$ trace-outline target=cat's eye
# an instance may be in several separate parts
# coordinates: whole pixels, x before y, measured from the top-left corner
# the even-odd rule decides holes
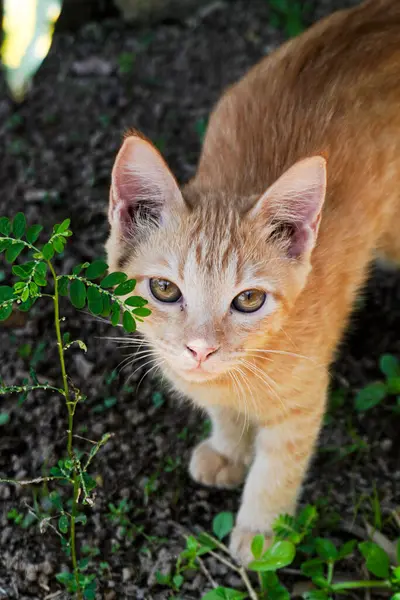
[[[236,310],[240,312],[249,313],[255,312],[260,309],[263,305],[266,299],[266,294],[262,291],[255,289],[250,289],[242,292],[235,297],[232,302],[232,307]]]
[[[150,281],[150,288],[151,292],[156,299],[162,302],[171,303],[177,302],[182,296],[181,292],[177,285],[167,280],[163,279],[156,278],[152,278]]]

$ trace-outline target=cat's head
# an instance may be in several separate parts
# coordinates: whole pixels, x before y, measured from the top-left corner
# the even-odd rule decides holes
[[[201,189],[196,181],[180,191],[175,179],[161,156],[148,140],[134,133],[126,138],[113,167],[109,213],[111,232],[107,245],[109,265],[112,270],[122,270],[138,281],[135,293],[147,299],[152,313],[139,327],[164,365],[177,376],[193,382],[206,382],[220,377],[240,365],[242,361],[268,346],[268,339],[279,331],[305,285],[310,269],[310,257],[316,241],[326,186],[325,160],[318,156],[302,160],[294,165],[260,196],[245,199],[228,197],[222,190]]]

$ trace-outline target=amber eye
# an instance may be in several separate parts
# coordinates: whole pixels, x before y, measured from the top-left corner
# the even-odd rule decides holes
[[[154,297],[161,302],[172,303],[176,302],[180,299],[182,295],[180,289],[173,283],[169,281],[164,279],[152,278],[150,281],[150,289]]]
[[[258,290],[255,289],[251,290],[246,290],[237,295],[233,300],[232,303],[233,308],[240,312],[249,313],[255,312],[261,308],[265,302],[266,296],[265,292]]]

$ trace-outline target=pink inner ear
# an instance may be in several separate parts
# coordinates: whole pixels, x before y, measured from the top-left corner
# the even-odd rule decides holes
[[[326,162],[322,157],[316,156],[298,162],[281,176],[266,192],[260,199],[252,211],[254,217],[263,214],[269,220],[271,219],[279,225],[286,226],[289,239],[288,255],[294,259],[311,252],[315,244],[321,218],[321,214],[326,192]]]
[[[118,154],[113,168],[110,198],[110,218],[111,224],[118,222],[124,233],[132,232],[139,220],[149,220],[156,221],[161,219],[161,213],[175,203],[183,202],[178,186],[168,167],[159,153],[147,140],[135,135],[127,138]]]

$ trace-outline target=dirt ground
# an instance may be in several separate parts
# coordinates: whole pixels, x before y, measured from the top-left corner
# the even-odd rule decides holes
[[[1,82],[0,116],[1,214],[11,216],[22,209],[31,223],[39,222],[49,226],[70,216],[74,235],[59,263],[59,269],[68,272],[73,265],[102,256],[107,232],[106,211],[110,170],[124,130],[133,126],[144,131],[161,149],[180,180],[186,180],[194,173],[206,117],[224,87],[242,75],[248,67],[284,40],[284,33],[270,26],[268,3],[264,0],[239,0],[211,3],[208,11],[184,23],[171,21],[148,30],[133,29],[116,20],[88,24],[76,32],[60,32],[35,81],[29,98],[20,106],[12,105]],[[116,372],[126,353],[107,337],[116,335],[112,327],[75,310],[65,300],[62,307],[71,336],[83,339],[89,346],[87,355],[71,352],[68,367],[75,384],[90,397],[78,410],[76,421],[79,434],[96,440],[107,431],[115,434],[93,464],[99,485],[94,509],[87,510],[88,526],[78,528],[78,542],[101,550],[98,560],[105,561],[98,598],[168,599],[168,591],[155,584],[155,571],[167,569],[183,546],[180,527],[210,530],[213,516],[222,510],[236,510],[240,493],[203,489],[188,478],[187,467],[191,447],[206,433],[207,426],[201,414],[167,396],[156,379],[144,379],[138,387],[143,372],[134,366]],[[355,413],[352,401],[356,390],[380,375],[377,366],[380,354],[390,352],[400,357],[400,274],[374,271],[333,370],[333,387],[348,389],[348,400],[334,414],[321,435],[319,449],[304,487],[302,502],[326,501],[322,511],[327,518],[339,514],[345,524],[364,513],[375,488],[385,517],[399,500],[400,468],[399,420],[384,405],[360,416]],[[12,507],[25,514],[34,506],[33,490],[0,485],[0,598],[19,599],[64,598],[54,576],[67,562],[52,528],[40,532],[35,524],[25,528],[14,525],[7,516]],[[66,410],[57,397],[35,392],[20,406],[16,397],[0,398],[0,412],[8,412],[11,420],[0,428],[0,475],[20,479],[39,475],[65,453]],[[57,381],[59,377],[50,304],[39,302],[24,327],[0,327],[0,373],[8,383],[22,381],[32,364],[42,380]],[[132,503],[130,517],[137,530],[132,540],[127,540],[119,526],[108,519],[108,503],[125,499]],[[194,573],[185,584],[180,598],[198,600],[209,584],[202,573]],[[311,3],[310,23],[335,9],[357,3],[343,0],[318,0]],[[236,578],[212,559],[206,563],[213,577],[222,584],[235,586]],[[354,441],[355,430],[364,447],[342,458],[330,450],[333,445],[345,451]],[[333,534],[344,541],[347,534],[340,527]],[[38,505],[44,490],[39,486],[35,492]],[[1,264],[0,277],[8,276]]]

